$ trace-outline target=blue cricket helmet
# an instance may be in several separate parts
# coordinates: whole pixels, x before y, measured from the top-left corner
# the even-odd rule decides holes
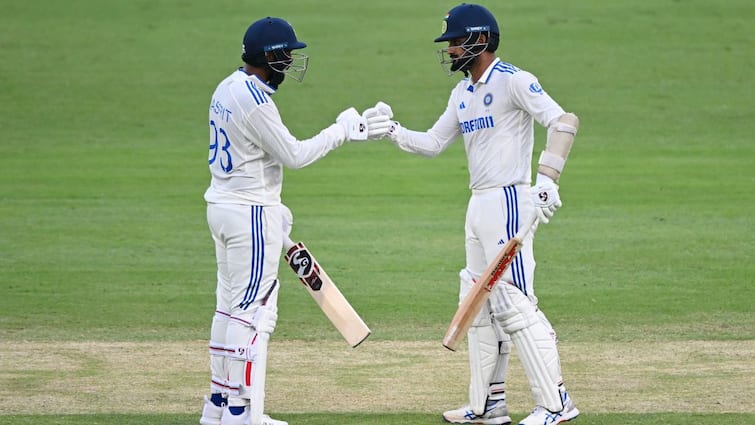
[[[242,56],[251,56],[277,50],[292,50],[305,48],[306,44],[298,40],[292,26],[286,21],[280,18],[266,17],[251,24],[244,35],[242,47]]]
[[[292,26],[286,21],[280,18],[267,17],[250,24],[243,38],[241,59],[246,63],[255,66],[264,67],[272,71],[267,82],[272,88],[277,89],[286,75],[298,81],[302,81],[306,72],[308,64],[308,56],[300,53],[292,53],[293,50],[306,48],[306,44],[298,40]]]
[[[499,28],[496,19],[489,10],[480,5],[463,3],[450,10],[444,18],[441,36],[437,37],[434,41],[439,42],[468,37],[470,33],[487,32],[491,34],[499,35]]]

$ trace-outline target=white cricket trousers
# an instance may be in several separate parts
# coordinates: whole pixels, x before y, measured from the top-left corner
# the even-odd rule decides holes
[[[466,268],[475,278],[479,278],[498,254],[505,243],[515,235],[526,216],[534,212],[534,203],[530,197],[528,185],[516,185],[499,188],[480,190],[473,190],[469,201],[466,215],[465,232]],[[512,284],[521,290],[536,305],[537,299],[534,294],[534,273],[536,264],[533,252],[533,235],[530,231],[523,241],[521,249],[510,267],[503,276],[502,280]]]
[[[215,245],[217,268],[216,309],[212,323],[210,341],[210,366],[212,377],[211,392],[232,393],[240,389],[242,398],[248,392],[249,378],[244,362],[226,358],[225,354],[229,348],[249,345],[254,335],[252,320],[256,310],[276,282],[282,246],[282,217],[280,205],[268,206],[209,203],[207,207],[207,220]]]

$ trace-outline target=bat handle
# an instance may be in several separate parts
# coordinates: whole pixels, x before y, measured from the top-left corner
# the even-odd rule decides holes
[[[517,232],[514,236],[514,240],[515,239],[521,242],[526,235],[531,229],[537,219],[537,214],[533,213],[528,216],[523,223],[523,225],[519,228]]]

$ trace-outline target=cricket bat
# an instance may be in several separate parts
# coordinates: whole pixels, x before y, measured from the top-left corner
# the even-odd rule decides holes
[[[487,301],[493,288],[511,264],[522,246],[522,241],[531,228],[537,218],[536,214],[532,214],[523,224],[513,238],[506,242],[499,253],[462,301],[457,310],[451,322],[443,340],[443,346],[452,351],[456,350],[459,344],[466,334],[475,318]]]
[[[287,236],[284,240],[284,246],[286,250],[285,259],[323,312],[351,347],[356,347],[370,335],[371,331],[307,248],[302,242],[293,243]]]

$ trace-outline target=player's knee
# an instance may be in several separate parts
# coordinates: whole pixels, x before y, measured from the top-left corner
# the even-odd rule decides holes
[[[551,337],[556,343],[558,342],[558,338],[556,333],[550,322],[545,315],[540,309],[537,309],[536,313],[538,317],[545,327],[547,331]]]
[[[498,342],[499,346],[499,354],[510,354],[512,346],[512,341],[510,335],[504,332],[499,321],[497,320],[492,320]]]
[[[517,288],[508,286],[503,290],[506,290],[508,295],[511,300],[511,304],[506,306],[503,311],[493,313],[494,319],[498,321],[504,333],[510,334],[529,327],[540,322],[540,317],[537,315],[536,308]]]
[[[460,286],[459,303],[463,300],[472,288],[479,276],[477,276],[465,268],[460,271]],[[489,307],[484,304],[480,311],[475,318],[470,327],[487,327],[492,326],[492,320]]]
[[[229,321],[226,334],[225,355],[231,360],[251,360],[254,356],[252,349],[254,339],[256,334],[251,324],[251,321],[234,316],[232,316]]]

